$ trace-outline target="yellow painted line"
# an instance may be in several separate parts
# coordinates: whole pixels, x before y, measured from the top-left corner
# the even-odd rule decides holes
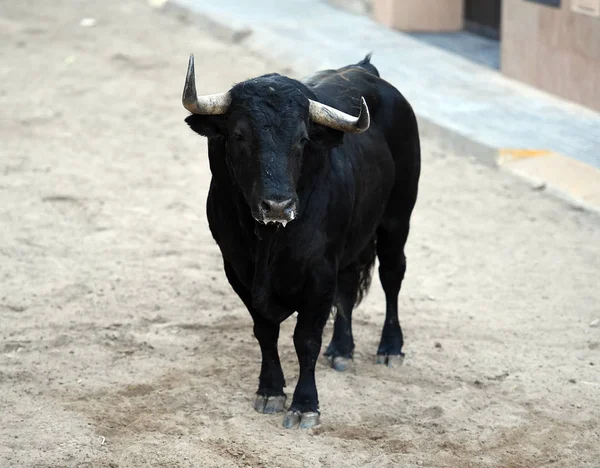
[[[533,183],[537,186],[543,185],[556,193],[566,196],[568,200],[578,206],[600,213],[600,169],[578,160],[554,152],[539,150],[519,150],[503,149],[498,151],[498,164],[507,170]]]
[[[510,157],[514,159],[520,159],[538,157],[543,156],[547,156],[555,153],[551,151],[547,150],[520,149],[519,149],[500,149],[498,154],[502,157]]]

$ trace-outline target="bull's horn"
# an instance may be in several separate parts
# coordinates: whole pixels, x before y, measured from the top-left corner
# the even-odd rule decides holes
[[[194,62],[194,55],[190,53],[188,68],[182,98],[182,104],[187,110],[194,114],[210,115],[225,114],[229,107],[231,100],[229,93],[222,93],[202,96],[198,97],[196,92]]]
[[[367,130],[370,124],[370,114],[365,99],[361,96],[361,109],[357,118],[334,108],[318,102],[309,99],[309,114],[312,120],[317,123],[341,131],[351,133],[361,133]]]

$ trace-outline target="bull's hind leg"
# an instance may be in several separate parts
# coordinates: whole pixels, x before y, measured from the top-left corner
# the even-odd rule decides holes
[[[396,224],[397,228],[393,229],[386,228],[384,224],[377,230],[377,254],[379,262],[379,275],[386,299],[386,314],[380,342],[377,353],[377,363],[392,366],[401,364],[404,355],[402,351],[403,343],[403,335],[398,316],[398,297],[406,269],[406,258],[404,252],[404,247],[408,236],[409,228],[408,222],[401,224]]]
[[[360,273],[359,269],[355,267],[351,267],[339,273],[338,280],[336,306],[336,314],[332,339],[324,354],[328,357],[332,367],[338,371],[344,371],[348,369],[351,363],[354,348],[354,344],[352,332],[352,311],[357,298],[359,285]]]
[[[225,261],[225,269],[226,275],[232,287],[247,307],[254,321],[254,334],[259,343],[262,356],[262,361],[258,388],[253,406],[256,411],[267,414],[283,411],[286,400],[286,396],[283,390],[285,386],[284,374],[281,366],[277,348],[280,326],[266,319],[256,312],[252,305],[251,293],[240,281],[232,267]]]

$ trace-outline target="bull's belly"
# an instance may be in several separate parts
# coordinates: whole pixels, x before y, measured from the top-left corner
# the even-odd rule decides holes
[[[339,269],[342,270],[345,268],[358,262],[362,263],[369,250],[373,248],[373,242],[375,238],[378,225],[378,222],[374,222],[367,231],[363,230],[360,235],[354,235],[350,232],[339,261]]]
[[[385,194],[370,204],[371,210],[361,210],[361,216],[352,222],[347,232],[343,250],[341,254],[339,264],[341,269],[360,261],[366,249],[371,249],[376,235],[377,230],[383,221],[389,189],[385,189]]]

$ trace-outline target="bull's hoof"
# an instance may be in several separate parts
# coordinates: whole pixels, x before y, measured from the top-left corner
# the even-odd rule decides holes
[[[378,354],[376,358],[376,364],[382,364],[386,365],[391,368],[398,367],[402,366],[404,359],[404,353],[398,355]]]
[[[272,414],[277,413],[283,411],[285,404],[287,398],[286,395],[278,396],[272,396],[256,395],[253,406],[256,411],[265,414]]]
[[[308,412],[302,413],[299,411],[290,410],[285,414],[283,422],[283,427],[287,429],[292,429],[298,427],[301,429],[307,429],[315,427],[320,424],[320,414],[317,412]]]
[[[332,368],[337,371],[342,372],[347,370],[351,367],[352,363],[352,358],[345,357],[341,356],[337,356],[329,358],[329,361]]]
[[[352,352],[348,353],[343,353],[338,350],[338,344],[332,341],[327,348],[324,354],[328,361],[330,365],[334,370],[342,372],[348,370],[351,366],[352,362]]]

